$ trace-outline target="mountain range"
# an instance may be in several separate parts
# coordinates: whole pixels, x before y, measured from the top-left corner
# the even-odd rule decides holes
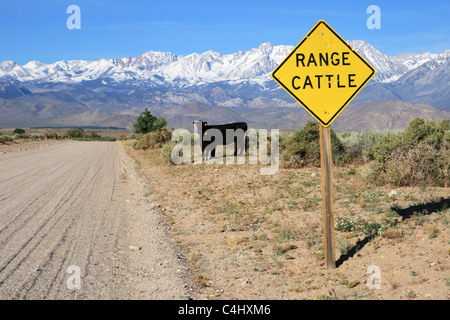
[[[181,56],[168,52],[149,51],[137,57],[127,57],[89,61],[82,60],[60,61],[50,64],[33,61],[20,65],[12,61],[0,62],[0,127],[64,126],[85,125],[131,127],[139,113],[147,106],[155,115],[167,117],[169,126],[177,127],[192,124],[192,119],[202,119],[211,123],[216,122],[247,121],[250,125],[266,128],[295,129],[312,118],[280,87],[272,80],[270,74],[292,50],[293,46],[275,45],[264,43],[257,48],[225,55],[212,51]],[[336,128],[343,130],[357,130],[379,128],[403,128],[413,115],[426,117],[449,118],[450,106],[450,49],[440,53],[403,54],[393,57],[388,57],[363,40],[349,41],[350,46],[368,60],[377,71],[376,75],[336,120]],[[395,120],[397,112],[403,114],[400,120]],[[383,121],[375,118],[378,112]],[[347,119],[340,119],[348,113]]]

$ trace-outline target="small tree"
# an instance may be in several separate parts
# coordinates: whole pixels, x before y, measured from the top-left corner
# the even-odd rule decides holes
[[[144,134],[155,131],[161,129],[166,126],[167,122],[164,118],[157,118],[151,114],[151,112],[146,107],[145,111],[140,114],[140,115],[137,119],[135,125],[134,123],[135,132]]]
[[[16,128],[13,133],[14,135],[16,134],[20,135],[18,134],[24,134],[25,132],[25,130],[20,128]]]

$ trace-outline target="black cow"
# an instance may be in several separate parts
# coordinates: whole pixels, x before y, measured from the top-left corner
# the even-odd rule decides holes
[[[193,128],[198,132],[201,137],[201,148],[203,157],[208,157],[204,153],[207,146],[214,143],[216,146],[211,151],[211,157],[215,158],[215,152],[219,141],[215,141],[214,135],[210,133],[213,137],[205,139],[208,133],[208,129],[215,129],[219,130],[222,135],[222,145],[226,145],[232,142],[227,140],[227,130],[233,130],[234,150],[234,156],[241,155],[242,155],[247,146],[246,140],[247,140],[245,135],[248,128],[247,123],[243,122],[239,122],[227,124],[219,125],[210,125],[206,122],[200,120],[193,123],[197,128]],[[240,132],[236,130],[243,130]],[[238,151],[238,146],[240,147]]]

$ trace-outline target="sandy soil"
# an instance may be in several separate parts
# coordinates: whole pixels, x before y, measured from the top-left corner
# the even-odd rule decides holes
[[[56,142],[49,145],[44,141],[14,146],[2,146],[0,152],[0,299],[171,299],[193,294],[190,280],[192,275],[185,258],[171,241],[163,219],[146,185],[136,173],[134,161],[127,156],[121,144],[112,142]]]

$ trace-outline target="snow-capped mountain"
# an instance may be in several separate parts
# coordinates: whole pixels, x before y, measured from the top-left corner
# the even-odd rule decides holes
[[[359,40],[349,41],[350,46],[366,59],[366,60],[370,62],[377,72],[373,80],[377,82],[387,83],[395,81],[401,77],[404,74],[410,70],[399,61],[397,61],[390,57],[380,52],[372,46],[364,41]]]
[[[234,84],[245,82],[253,83],[265,87],[267,82],[271,81],[270,74],[276,67],[289,53],[294,47],[285,45],[274,46],[270,43],[263,43],[258,48],[225,55],[212,51],[208,51],[201,54],[195,53],[185,56],[181,56],[168,52],[149,51],[137,57],[123,57],[119,59],[102,59],[95,61],[76,60],[66,61],[59,61],[51,64],[47,64],[36,61],[31,61],[24,65],[20,65],[12,61],[4,61],[0,63],[0,78],[16,80],[22,83],[32,82],[69,83],[74,84],[94,80],[103,79],[104,83],[113,84],[125,83],[137,86],[143,85],[153,87],[165,86],[172,87],[188,87],[202,85],[217,82],[227,82]],[[424,53],[420,54],[405,54],[395,57],[390,57],[380,52],[372,46],[364,41],[357,40],[348,42],[351,46],[371,63],[377,71],[374,82],[387,83],[394,82],[406,73],[430,61],[442,61],[448,59],[450,55],[450,49],[441,54]]]
[[[137,57],[126,57],[88,61],[82,60],[60,61],[50,64],[34,61],[21,65],[13,61],[0,61],[0,126],[73,125],[100,125],[127,126],[133,117],[146,107],[163,117],[166,109],[194,102],[204,104],[213,109],[201,115],[220,122],[237,120],[235,112],[239,112],[243,120],[262,124],[262,118],[269,126],[274,125],[273,119],[279,119],[281,127],[295,127],[304,119],[296,102],[270,78],[271,73],[292,50],[294,46],[274,45],[264,42],[259,47],[226,55],[209,50],[203,53],[194,53],[184,56],[168,52],[149,51]],[[376,76],[352,102],[359,106],[369,101],[370,108],[386,100],[410,104],[429,105],[422,108],[425,116],[447,117],[450,110],[450,49],[442,53],[403,54],[395,57],[389,57],[364,41],[350,41],[349,45],[370,62],[377,71]],[[177,108],[169,118],[175,124],[182,120],[190,124],[200,115],[178,114]],[[386,105],[398,107],[398,103],[389,103]],[[219,116],[219,110],[228,116]],[[368,113],[362,111],[361,117]]]
[[[415,54],[405,53],[392,58],[394,61],[402,64],[408,68],[408,70],[412,70],[417,68],[426,63],[433,60],[437,61],[442,62],[450,58],[450,50],[446,50],[441,54],[423,53]]]
[[[162,85],[167,84],[185,87],[213,82],[251,80],[259,82],[270,80],[270,73],[293,48],[288,46],[273,46],[269,43],[265,43],[257,48],[246,51],[241,51],[233,54],[225,55],[212,51],[208,51],[202,54],[195,53],[185,56],[178,56],[169,52],[160,52],[150,51],[138,57],[125,57],[118,59],[101,59],[97,61],[85,61],[81,60],[61,61],[51,64],[46,64],[36,61],[32,61],[22,66],[12,61],[3,61],[0,65],[0,78],[5,77],[23,82],[29,82],[34,81],[47,82],[79,83],[86,81],[101,79],[107,79],[117,83],[126,82],[138,85],[144,83],[148,85]]]
[[[200,55],[196,53],[183,57],[171,64],[158,69],[158,73],[170,81],[187,80],[196,83],[206,82],[235,81],[246,80],[250,79],[256,81],[260,80],[264,81],[288,53],[293,48],[288,46],[273,46],[269,43],[264,43],[257,48],[246,51],[241,51],[233,54],[225,55],[212,51],[208,51]]]

